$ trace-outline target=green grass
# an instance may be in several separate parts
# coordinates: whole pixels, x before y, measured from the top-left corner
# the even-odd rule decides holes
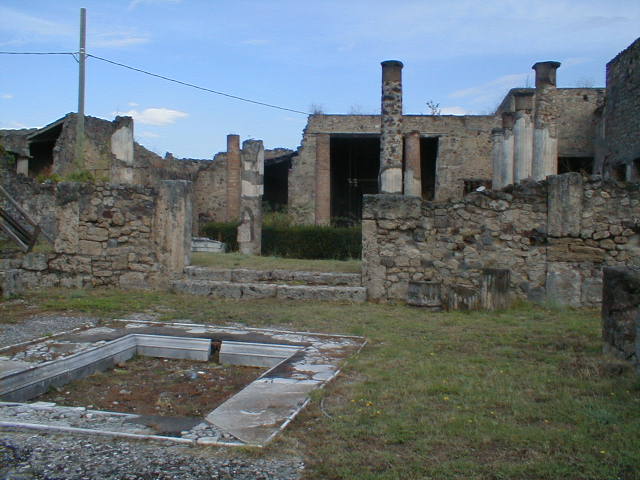
[[[192,255],[192,265],[226,269],[231,268],[247,268],[259,270],[271,270],[275,269],[309,271],[328,272],[355,273],[360,273],[361,269],[361,260],[319,260],[295,259],[275,257],[243,255],[239,253],[207,253],[199,252]]]
[[[640,479],[640,382],[633,370],[601,353],[599,312],[523,305],[505,312],[433,313],[403,306],[365,304],[361,305],[272,301],[226,301],[180,295],[110,290],[77,291],[49,290],[25,298],[42,309],[74,310],[110,318],[134,311],[156,312],[165,320],[188,318],[198,322],[229,323],[364,335],[370,341],[360,354],[347,360],[339,378],[314,397],[309,406],[274,444],[256,455],[269,455],[288,450],[301,451],[305,457],[307,478],[318,479]]]

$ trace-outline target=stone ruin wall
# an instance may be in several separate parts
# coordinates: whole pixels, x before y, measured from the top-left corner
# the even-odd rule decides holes
[[[436,136],[440,137],[438,149],[436,199],[461,198],[463,191],[463,179],[474,178],[491,179],[491,129],[498,125],[498,121],[494,116],[412,115],[403,115],[403,132],[419,131],[423,136]],[[380,115],[310,115],[303,136],[302,142],[298,155],[293,158],[292,169],[289,176],[289,208],[298,223],[314,223],[316,142],[316,134],[345,134],[354,135],[363,134],[380,135]]]
[[[528,182],[498,192],[490,191],[472,193],[461,200],[450,202],[424,202],[416,197],[381,195],[366,196],[363,218],[363,282],[368,288],[369,298],[374,301],[406,301],[409,281],[438,281],[448,288],[478,289],[483,268],[510,269],[510,289],[514,297],[538,301],[546,300],[576,306],[597,306],[601,300],[603,266],[635,266],[640,264],[640,185],[605,181],[593,176],[585,180],[578,174],[571,173],[552,177],[542,182]]]
[[[594,142],[598,120],[596,112],[604,103],[605,90],[601,88],[558,88],[554,94],[554,102],[557,106],[559,112],[558,123],[558,155],[562,157],[594,157],[596,153]]]
[[[162,286],[169,278],[172,272],[181,272],[190,257],[191,227],[191,185],[185,181],[168,181],[161,183],[158,189],[134,185],[90,184],[84,183],[59,183],[41,194],[49,201],[53,200],[56,223],[53,248],[47,253],[5,254],[0,257],[0,271],[17,270],[22,288],[52,287],[57,286],[72,288],[99,286],[127,288],[144,288]],[[35,205],[40,199],[34,198]]]
[[[621,164],[627,164],[631,171],[627,178],[636,179],[640,176],[636,166],[631,165],[634,160],[640,159],[640,37],[626,49],[607,64],[606,74],[607,80],[607,99],[604,112],[605,130],[608,147],[606,166],[610,167]]]

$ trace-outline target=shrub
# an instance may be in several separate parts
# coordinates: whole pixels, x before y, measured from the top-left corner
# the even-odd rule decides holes
[[[287,226],[271,225],[263,225],[262,234],[262,254],[266,256],[273,256],[306,259],[334,259],[343,260],[361,257],[361,227],[336,227],[305,225]],[[238,250],[237,237],[237,223],[209,222],[202,228],[203,236],[226,243],[229,251],[234,251]]]
[[[238,251],[237,234],[237,228],[238,224],[233,222],[207,222],[202,228],[202,233],[205,237],[225,243],[228,251]]]

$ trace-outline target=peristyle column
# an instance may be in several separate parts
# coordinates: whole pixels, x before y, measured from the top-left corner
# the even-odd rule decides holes
[[[520,91],[514,92],[515,104],[515,110],[513,131],[514,141],[514,184],[530,177],[531,173],[533,153],[533,127],[531,115],[533,108],[533,91]]]
[[[503,136],[503,143],[501,167],[502,187],[513,184],[514,148],[514,137],[513,133],[514,119],[514,114],[511,112],[505,112],[502,114]]]
[[[227,135],[227,174],[226,197],[226,220],[230,222],[237,221],[240,216],[241,179],[240,136],[233,134]]]
[[[402,124],[402,71],[403,65],[400,61],[391,60],[382,62],[382,91],[381,114],[380,160],[379,181],[379,193],[394,194],[401,194],[403,185],[402,178],[402,159],[403,147]]]
[[[504,132],[502,128],[493,128],[492,133],[492,190],[498,190],[504,187],[504,182],[502,172],[504,137]]]
[[[404,189],[404,194],[406,195],[422,197],[421,170],[420,134],[418,131],[413,131],[405,136]]]
[[[539,62],[533,65],[536,75],[533,152],[532,175],[535,180],[542,180],[548,176],[557,174],[557,154],[558,150],[557,119],[557,109],[555,105],[554,98],[556,87],[556,70],[562,64],[553,61]]]
[[[316,225],[327,225],[330,223],[331,207],[331,188],[330,165],[330,134],[318,134],[316,137],[316,145],[315,192],[316,196],[315,201],[315,221]]]

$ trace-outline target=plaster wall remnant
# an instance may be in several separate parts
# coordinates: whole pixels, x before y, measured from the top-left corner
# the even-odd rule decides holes
[[[533,92],[529,91],[514,91],[515,105],[514,124],[513,128],[514,142],[514,182],[517,183],[525,179],[530,178],[531,174],[533,153],[533,126],[531,114],[533,110]]]
[[[262,219],[262,204],[264,169],[264,149],[262,140],[245,140],[242,146],[242,186],[240,223],[237,236],[240,253],[248,255],[260,255],[261,251]]]
[[[403,147],[402,124],[402,71],[403,65],[400,61],[391,60],[382,62],[382,90],[380,156],[379,191],[388,194],[402,193],[402,161]]]
[[[404,194],[412,196],[422,196],[421,162],[420,145],[420,132],[413,131],[405,136],[405,160],[404,183]]]
[[[117,116],[115,120],[115,130],[111,137],[111,150],[116,159],[120,163],[114,162],[112,166],[111,182],[115,183],[134,183],[134,126],[132,117],[121,117]]]
[[[329,225],[331,218],[331,162],[330,155],[331,151],[330,140],[330,135],[326,134],[320,134],[316,136],[316,167],[315,176],[316,180],[315,185],[315,223],[318,225]]]
[[[241,178],[241,170],[242,172],[240,149],[240,139],[238,135],[231,134],[227,136],[227,150],[226,163],[227,169],[226,190],[227,194],[226,205],[227,211],[225,220],[228,222],[238,221],[240,217]]]
[[[532,175],[535,180],[540,180],[557,173],[558,143],[558,131],[557,124],[558,112],[554,100],[554,95],[556,87],[556,71],[560,66],[560,62],[548,61],[535,63],[532,67],[535,71],[535,98],[534,133]]]

